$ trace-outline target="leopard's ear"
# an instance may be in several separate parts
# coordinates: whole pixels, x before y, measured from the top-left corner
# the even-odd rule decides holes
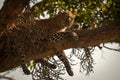
[[[78,16],[77,12],[76,11],[72,11],[72,12],[68,10],[66,10],[66,13],[69,14],[73,14],[74,16]]]
[[[67,12],[66,12],[69,16],[70,17],[74,19],[75,17],[76,19],[77,13],[69,11]]]

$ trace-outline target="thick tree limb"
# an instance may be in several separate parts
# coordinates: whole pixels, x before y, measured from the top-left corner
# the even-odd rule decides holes
[[[120,22],[119,20],[117,21],[113,21],[115,22],[104,25],[101,27],[89,30],[75,30],[72,32],[62,32],[59,34],[66,34],[60,39],[59,39],[55,42],[50,42],[49,44],[49,39],[45,41],[41,42],[43,43],[40,42],[41,45],[44,45],[42,46],[40,46],[37,50],[36,48],[38,47],[33,47],[30,53],[28,50],[32,47],[29,46],[29,43],[30,45],[29,40],[27,40],[27,38],[23,36],[22,39],[28,41],[28,44],[26,41],[25,46],[27,46],[28,45],[27,49],[25,53],[26,57],[25,56],[26,62],[32,60],[42,58],[49,56],[53,56],[54,55],[59,51],[60,51],[71,48],[85,47],[99,45],[101,43],[103,43],[111,41],[118,39],[120,39]],[[4,47],[2,43],[1,45],[1,40],[0,42],[0,72],[6,71],[16,67],[20,65],[19,54],[15,52],[17,51],[15,49],[14,51],[11,47],[11,46],[15,46],[13,44],[9,45],[8,43],[7,45],[8,41],[5,42],[7,43],[3,43],[8,47],[10,47],[10,49],[8,50],[4,50],[5,47]],[[20,36],[17,36],[11,33],[10,33],[6,36],[11,38],[14,37],[16,38]],[[4,35],[0,38],[2,39],[3,37],[3,39],[5,38]],[[19,31],[17,32],[16,33],[24,34],[23,33],[19,33],[21,32]],[[38,37],[40,36],[38,35],[37,35]],[[56,36],[58,35],[53,35]],[[51,38],[50,36],[49,38]],[[35,34],[34,35],[35,37]],[[32,51],[33,50],[35,51]]]
[[[5,27],[10,27],[11,26],[13,21],[21,14],[25,7],[26,6],[28,5],[30,0],[5,0],[4,4],[1,10],[0,11],[0,28],[1,26],[0,30],[0,34],[2,30],[3,31],[5,29],[7,28]]]

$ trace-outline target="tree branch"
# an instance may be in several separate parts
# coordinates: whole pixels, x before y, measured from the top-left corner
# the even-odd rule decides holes
[[[37,41],[40,46],[41,47],[35,46],[28,45],[32,43],[30,42],[29,42],[31,38],[27,37],[28,35],[24,36],[23,32],[19,31],[18,31],[11,33],[12,32],[7,33],[7,37],[6,35],[2,35],[0,39],[0,72],[6,71],[16,67],[20,65],[19,55],[18,52],[26,51],[24,52],[26,56],[25,57],[27,63],[28,61],[43,58],[48,56],[52,56],[54,55],[59,51],[60,51],[71,48],[85,47],[99,45],[101,43],[103,43],[116,40],[116,39],[120,39],[120,22],[119,20],[108,24],[104,25],[101,27],[89,30],[75,30],[71,32],[60,32],[59,34],[62,37],[54,42],[50,41],[52,37],[48,37],[48,39],[41,42]],[[19,40],[21,38],[26,41],[28,41],[22,44],[17,43],[20,45],[24,45],[22,46],[24,49],[17,47],[18,51],[17,53],[15,48],[14,50],[15,44],[13,39],[17,39]],[[57,33],[53,35],[56,37],[58,36],[58,33]],[[34,34],[34,36],[40,37],[39,36],[39,35]],[[22,31],[23,31],[27,32],[23,29]],[[15,36],[17,35],[15,34],[21,34],[19,35]],[[21,36],[23,36],[22,37],[18,37]],[[2,41],[3,40],[5,41]]]
[[[116,51],[120,52],[120,48],[118,49],[116,49],[105,46],[105,44],[103,44],[103,47],[107,49]]]

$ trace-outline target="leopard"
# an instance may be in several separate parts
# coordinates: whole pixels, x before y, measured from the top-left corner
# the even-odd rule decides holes
[[[32,20],[29,20],[30,18],[26,18],[26,16],[24,15],[18,16],[20,17],[16,19],[17,23],[16,21],[15,24],[16,27],[19,26],[18,28],[25,27],[29,26],[30,27],[27,27],[31,29],[30,33],[31,35],[33,34],[37,34],[38,36],[32,36],[33,40],[34,39],[38,38],[36,39],[39,41],[46,39],[49,35],[54,34],[55,34],[62,31],[64,29],[68,27],[71,27],[74,23],[74,21],[76,17],[76,13],[75,13],[68,11],[63,11],[65,12],[60,12],[55,16],[51,18],[47,19],[40,19],[40,20],[32,18]],[[29,75],[30,73],[30,72],[27,67],[26,65],[25,58],[24,60],[25,56],[24,53],[20,53],[21,65],[22,69],[24,73],[24,74]],[[18,22],[22,21],[22,24]],[[34,30],[36,31],[31,31]],[[25,19],[29,19],[27,20]],[[39,36],[39,38],[37,37]],[[54,38],[54,35],[53,36]]]

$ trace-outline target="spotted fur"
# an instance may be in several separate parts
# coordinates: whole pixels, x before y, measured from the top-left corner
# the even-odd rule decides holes
[[[36,23],[40,25],[35,25],[36,27],[37,29],[38,27],[37,31],[41,37],[45,37],[50,34],[53,34],[59,31],[60,31],[66,27],[70,27],[74,24],[74,20],[76,16],[76,14],[71,13],[73,12],[67,11],[69,12],[62,12],[55,16],[55,17],[48,19],[36,20]]]

